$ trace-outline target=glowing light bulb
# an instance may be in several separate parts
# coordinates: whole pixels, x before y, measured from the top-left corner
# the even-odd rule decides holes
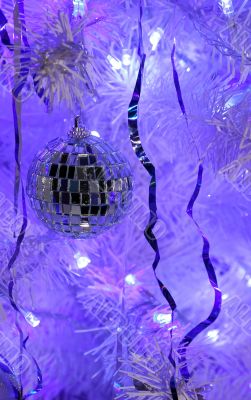
[[[122,68],[122,64],[121,61],[116,58],[115,58],[110,55],[108,55],[107,58],[112,67],[116,70],[120,70]]]
[[[40,320],[31,312],[26,312],[24,316],[25,316],[26,321],[33,327],[35,328],[36,327],[40,324]]]
[[[223,13],[226,15],[232,14],[234,11],[232,0],[220,0],[219,3],[222,8]]]
[[[171,314],[157,313],[158,312],[154,313],[153,317],[153,321],[160,324],[160,325],[164,324],[163,325],[171,323],[172,319],[172,315]]]
[[[208,331],[207,335],[209,339],[211,339],[212,342],[216,342],[218,340],[219,336],[219,331],[218,329],[214,329],[209,331]]]
[[[91,133],[93,136],[100,137],[100,135],[98,131],[91,131]]]
[[[79,253],[81,252],[77,252],[74,256],[75,260],[76,258],[77,264],[78,269],[81,269],[86,268],[91,261],[88,256],[83,256]]]
[[[225,300],[230,296],[226,293],[222,295],[222,300]]]
[[[184,60],[182,59],[181,59],[178,61],[181,67],[185,68],[186,66],[186,64]]]
[[[131,55],[127,53],[124,53],[122,57],[122,62],[124,66],[129,66],[131,63]]]
[[[132,274],[128,274],[125,278],[125,282],[129,285],[135,285],[136,281],[136,279],[134,275]]]
[[[251,278],[248,274],[246,277],[247,281],[247,286],[250,287],[251,287]]]
[[[73,0],[73,8],[74,6],[73,12],[73,16],[77,17],[79,16],[83,17],[85,14],[87,7],[86,0]]]
[[[153,52],[157,48],[158,44],[162,37],[164,32],[162,28],[158,27],[155,31],[152,32],[149,38],[150,42],[152,44],[152,48]]]

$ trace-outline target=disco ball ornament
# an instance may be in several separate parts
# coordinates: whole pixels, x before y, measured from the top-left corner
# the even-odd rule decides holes
[[[48,228],[69,237],[76,238],[87,238],[95,236],[110,228],[125,216],[131,204],[132,196],[132,176],[130,167],[121,154],[101,139],[79,125],[79,117],[75,117],[75,126],[68,134],[68,138],[58,138],[48,143],[44,150],[36,155],[29,169],[27,183],[27,193],[30,199],[32,207],[40,220],[44,222]]]

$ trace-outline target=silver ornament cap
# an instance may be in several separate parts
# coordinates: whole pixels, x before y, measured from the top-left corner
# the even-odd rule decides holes
[[[72,138],[81,139],[89,136],[91,133],[90,131],[85,128],[87,127],[81,126],[80,125],[80,115],[76,116],[74,122],[74,126],[68,133],[68,137]]]

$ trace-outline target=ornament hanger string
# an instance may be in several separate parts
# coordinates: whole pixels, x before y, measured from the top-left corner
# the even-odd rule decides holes
[[[215,270],[210,258],[210,244],[208,240],[197,222],[193,216],[193,206],[199,194],[202,185],[203,167],[201,159],[199,155],[199,151],[191,131],[189,130],[188,120],[180,86],[178,73],[176,69],[174,60],[175,48],[175,41],[174,43],[171,55],[171,59],[173,70],[174,83],[180,108],[185,118],[188,129],[192,137],[196,150],[199,162],[198,174],[197,179],[196,186],[187,207],[186,211],[188,215],[193,221],[198,231],[202,238],[203,242],[202,256],[210,284],[214,291],[214,305],[207,319],[201,322],[186,334],[179,344],[178,351],[179,357],[179,361],[181,365],[180,372],[183,379],[187,382],[191,379],[191,375],[188,369],[186,355],[187,348],[194,339],[198,335],[212,324],[218,317],[221,310],[222,294],[218,286],[217,278],[215,272]]]
[[[145,237],[155,253],[155,257],[152,265],[155,277],[161,290],[163,295],[167,301],[172,311],[172,321],[173,319],[173,315],[176,308],[176,304],[174,299],[169,291],[159,279],[157,275],[156,270],[160,260],[160,255],[157,238],[155,236],[153,230],[158,220],[157,213],[156,181],[156,176],[155,167],[147,156],[142,144],[139,134],[138,123],[138,109],[140,98],[142,85],[142,81],[146,56],[143,49],[142,28],[142,3],[140,0],[139,36],[138,54],[140,59],[140,66],[136,83],[131,101],[128,110],[128,123],[130,134],[130,140],[134,151],[138,159],[149,174],[151,178],[149,188],[149,207],[150,215],[149,220],[144,232]],[[170,387],[173,400],[178,400],[178,399],[174,374],[170,382]],[[171,347],[169,357],[169,359],[175,371],[176,364],[172,354],[172,330],[170,331],[171,337]]]

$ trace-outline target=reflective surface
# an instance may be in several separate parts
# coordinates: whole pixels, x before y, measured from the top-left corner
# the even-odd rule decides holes
[[[32,207],[38,216],[48,227],[71,237],[84,238],[96,235],[109,228],[123,218],[131,203],[132,193],[132,179],[130,167],[118,151],[114,151],[108,144],[99,138],[91,135],[84,138],[70,138],[66,139],[58,138],[48,143],[45,149],[37,154],[31,165],[28,173],[27,188],[27,193],[30,198]]]

